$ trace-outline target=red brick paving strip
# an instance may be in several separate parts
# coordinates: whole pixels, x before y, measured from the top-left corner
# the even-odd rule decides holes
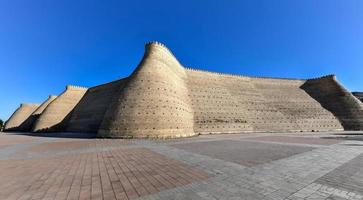
[[[188,184],[190,183],[208,178],[208,174],[178,161],[171,159],[145,148],[135,148],[110,151],[63,156],[55,158],[41,158],[29,160],[10,160],[0,161],[0,199],[110,199],[133,199],[167,189]]]
[[[326,139],[311,137],[301,137],[281,136],[261,136],[263,137],[246,138],[246,140],[266,141],[274,142],[291,143],[301,144],[318,145],[330,145],[335,144],[341,142],[341,141],[334,139]]]

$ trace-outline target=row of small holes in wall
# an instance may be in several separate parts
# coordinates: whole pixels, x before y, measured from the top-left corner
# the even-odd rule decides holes
[[[148,92],[144,92],[146,93],[136,93],[132,94],[131,98],[139,99],[142,98],[144,99],[149,97],[148,101],[149,100],[153,100],[155,97],[155,93],[150,92],[150,93]],[[187,95],[177,94],[163,94],[162,93],[163,97],[170,99],[181,99],[185,101],[185,97],[187,97]]]
[[[199,128],[227,128],[231,129],[232,128],[244,128],[249,127],[249,125],[241,126],[211,126],[213,127],[207,126],[203,126],[199,124]],[[330,125],[321,125],[317,126],[313,124],[307,125],[302,126],[305,127],[313,127],[324,128],[339,127],[341,126],[336,124]],[[295,127],[299,127],[302,125],[297,124],[293,125],[289,124],[290,125],[283,125],[283,128],[290,128]],[[278,124],[274,124],[277,125],[278,127]],[[270,126],[272,125],[267,125]]]
[[[294,118],[294,114],[290,115],[287,114],[274,111],[268,112],[265,111],[261,112],[261,114],[258,114],[258,112],[247,113],[243,110],[242,110],[239,112],[216,112],[216,110],[211,111],[210,109],[209,111],[195,112],[193,113],[197,116],[203,116],[208,117],[211,115],[216,116],[227,117],[229,117],[225,115],[237,115],[256,116],[260,116],[263,113],[273,113],[280,114],[278,115],[274,115],[270,117],[277,117],[280,115],[287,119],[289,117],[286,116],[292,116],[290,118]],[[320,116],[320,113],[315,113],[318,115],[316,115],[311,119],[337,119],[331,115],[323,113]],[[310,116],[312,115],[303,114],[299,114],[295,116],[299,116],[297,117],[301,118],[301,116]],[[221,115],[222,114],[224,115]],[[317,116],[319,117],[316,117]]]
[[[124,128],[124,130],[158,130],[158,128],[154,127],[150,127],[152,128],[142,128],[144,129],[140,128],[131,129],[129,128]],[[170,127],[170,129],[192,129],[192,127]],[[163,128],[161,129],[166,129],[164,128]]]
[[[168,114],[169,111],[170,112],[173,112],[173,110],[178,110],[182,111],[186,113],[195,113],[189,109],[187,109],[180,107],[168,106],[164,105],[166,106],[157,106],[149,108],[151,107],[149,106],[138,106],[138,107],[141,111],[137,113],[140,115],[142,110],[143,111],[145,111],[142,113],[150,114],[148,113],[152,114],[151,113],[155,115],[156,112],[154,111],[155,109],[160,111],[162,108],[163,110],[167,109],[168,112],[167,112],[164,112],[162,113],[163,115]],[[132,106],[123,106],[122,105],[121,110],[128,110],[128,108],[135,108]],[[160,113],[159,111],[158,113]]]
[[[233,128],[231,127],[236,128],[249,128],[249,126],[226,126],[228,127],[224,126],[211,126],[213,127],[205,126],[199,126],[199,128],[207,129],[210,128],[212,129],[217,128]]]
[[[146,86],[144,87],[133,88],[134,91],[143,91],[144,93],[145,89],[150,90],[154,90],[154,91],[156,90],[161,91],[168,92],[172,93],[177,94],[177,91],[170,88],[157,87],[157,88]]]
[[[164,103],[175,105],[175,104],[181,106],[186,110],[190,110],[187,108],[189,108],[188,104],[183,103],[185,102],[177,101],[171,100],[173,101],[171,101],[167,99],[167,100],[160,99],[157,101],[162,102],[166,102]],[[138,105],[140,104],[135,104],[135,106],[131,105],[127,102],[131,102],[134,103],[135,101],[131,99],[124,99],[120,101],[123,103],[121,104],[128,105],[127,108],[141,107],[143,107]],[[149,102],[153,102],[153,99],[146,99],[148,100],[142,99],[142,101]],[[126,106],[122,106],[122,108],[126,108],[127,107]],[[163,106],[164,108],[167,106]]]
[[[336,123],[336,121],[333,121],[326,119],[322,121],[312,120],[314,119],[309,119],[309,121],[305,121],[308,119],[299,120],[301,119],[296,119],[293,121],[287,121],[279,120],[274,118],[268,119],[270,118],[263,118],[258,119],[248,118],[248,122],[249,121],[253,123],[280,123],[280,124],[284,123],[288,124],[289,123],[298,123],[307,124],[305,123],[314,124],[321,124],[322,122],[329,123]],[[242,119],[241,120],[237,119],[232,121],[232,122],[227,119],[223,119],[217,118],[218,119],[212,118],[214,120],[207,119],[195,121],[198,123],[247,123],[247,121]],[[262,121],[264,120],[270,120],[268,121]],[[240,121],[237,121],[238,120]]]
[[[333,123],[338,122],[335,120],[330,119],[332,118],[322,118],[318,119],[314,118],[285,118],[287,117],[279,118],[274,117],[270,118],[259,118],[248,117],[244,118],[247,119],[250,121],[257,121],[266,120],[274,122],[287,123],[297,122],[298,121],[302,123]],[[214,123],[218,122],[220,123],[224,123],[237,122],[242,120],[242,122],[245,120],[241,119],[232,118],[224,117],[226,118],[220,117],[217,118],[213,117],[200,117],[198,118],[193,118],[198,122],[203,122],[208,123],[206,122]]]

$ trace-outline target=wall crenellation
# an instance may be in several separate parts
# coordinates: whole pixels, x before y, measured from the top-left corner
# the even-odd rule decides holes
[[[81,90],[87,90],[88,88],[80,86],[71,85],[67,85],[66,88],[66,89]]]
[[[184,67],[186,70],[191,71],[199,72],[204,73],[208,73],[217,75],[221,76],[230,77],[250,78],[268,79],[286,80],[306,80],[308,79],[291,78],[280,78],[268,77],[252,76],[248,76],[236,74],[232,74],[216,72],[205,70],[198,69],[189,67]]]

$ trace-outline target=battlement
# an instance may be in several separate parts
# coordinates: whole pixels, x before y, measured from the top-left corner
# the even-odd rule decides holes
[[[41,104],[35,103],[22,103],[21,102],[20,107],[27,106],[38,106]]]
[[[262,79],[266,79],[283,80],[291,80],[295,81],[296,80],[302,81],[311,80],[309,79],[291,78],[286,78],[272,77],[254,76],[249,76],[237,74],[233,74],[217,72],[205,70],[198,69],[190,67],[184,67],[186,70],[194,72],[198,72],[203,73],[216,75],[228,78],[231,77],[236,78],[247,78]],[[321,78],[323,77],[318,77]]]
[[[329,75],[321,76],[321,77],[306,79],[308,80],[312,80],[310,81],[316,80],[331,79],[336,79],[336,75],[334,74],[327,74]]]
[[[66,90],[87,90],[88,88],[80,86],[71,85],[67,85],[66,88]]]

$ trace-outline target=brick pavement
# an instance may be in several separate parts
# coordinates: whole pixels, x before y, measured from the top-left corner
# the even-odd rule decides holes
[[[0,199],[156,199],[303,199],[363,199],[363,147],[363,142],[358,140],[335,140],[336,135],[325,133],[320,135],[304,134],[276,134],[267,134],[209,135],[177,140],[132,140],[110,139],[58,138],[39,137],[12,135],[0,135],[0,144],[4,144],[0,151]]]

